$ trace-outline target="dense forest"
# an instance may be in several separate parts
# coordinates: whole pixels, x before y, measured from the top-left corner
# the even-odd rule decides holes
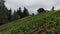
[[[19,9],[16,11],[15,9],[13,15],[12,13],[12,9],[8,10],[4,3],[6,2],[4,0],[0,0],[0,25],[10,22],[16,20],[29,16],[32,16],[28,13],[30,12],[28,10],[25,6],[23,11],[22,11],[20,6]],[[43,8],[40,8],[36,11],[39,13],[45,11]],[[31,14],[34,15],[34,13]]]
[[[13,21],[19,19],[23,18],[24,17],[29,16],[29,14],[28,10],[24,7],[24,11],[23,14],[20,7],[17,11],[15,9],[13,15],[12,13],[12,9],[8,10],[5,5],[4,3],[6,2],[4,0],[0,0],[0,24],[4,24],[4,23]]]

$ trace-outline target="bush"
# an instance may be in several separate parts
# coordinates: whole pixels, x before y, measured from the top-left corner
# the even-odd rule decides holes
[[[45,11],[44,8],[40,8],[36,11],[38,11],[38,13],[44,12]]]

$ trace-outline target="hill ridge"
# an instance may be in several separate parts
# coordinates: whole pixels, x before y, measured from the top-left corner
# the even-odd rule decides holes
[[[35,30],[33,28],[35,28],[35,24],[34,23],[36,23],[36,21],[41,22],[40,20],[45,21],[41,19],[47,18],[47,17],[51,16],[52,14],[57,13],[52,11],[51,12],[44,12],[40,14],[35,16],[27,17],[27,18],[25,18],[25,21],[24,18],[20,20],[16,21],[13,23],[10,24],[9,26],[5,27],[4,29],[0,30],[1,32],[0,33],[2,33],[3,32],[4,34],[7,34],[8,33],[8,34],[11,34],[12,31],[17,31],[18,29],[19,33],[21,33],[20,30],[22,31],[22,33],[26,33],[21,30],[21,28],[25,28],[25,29],[28,28],[29,29],[31,27],[31,29]],[[29,33],[31,33],[30,31]],[[19,22],[17,23],[17,22]],[[39,23],[40,24],[40,23]],[[13,32],[14,33],[14,32]],[[16,33],[16,32],[15,33]]]

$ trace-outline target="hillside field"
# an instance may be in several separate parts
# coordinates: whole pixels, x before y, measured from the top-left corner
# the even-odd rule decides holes
[[[22,19],[17,20],[7,24],[5,24],[1,26],[0,27],[0,34],[60,34],[60,11],[51,11],[47,12],[43,12],[37,15],[33,16],[29,16]]]

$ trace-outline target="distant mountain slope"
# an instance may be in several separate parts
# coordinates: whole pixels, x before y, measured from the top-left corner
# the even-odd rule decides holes
[[[56,33],[60,34],[60,12],[58,11],[59,12],[53,11],[49,11],[51,12],[44,12],[39,14],[35,16],[31,16],[18,20],[4,25],[0,26],[0,34],[58,34]]]

